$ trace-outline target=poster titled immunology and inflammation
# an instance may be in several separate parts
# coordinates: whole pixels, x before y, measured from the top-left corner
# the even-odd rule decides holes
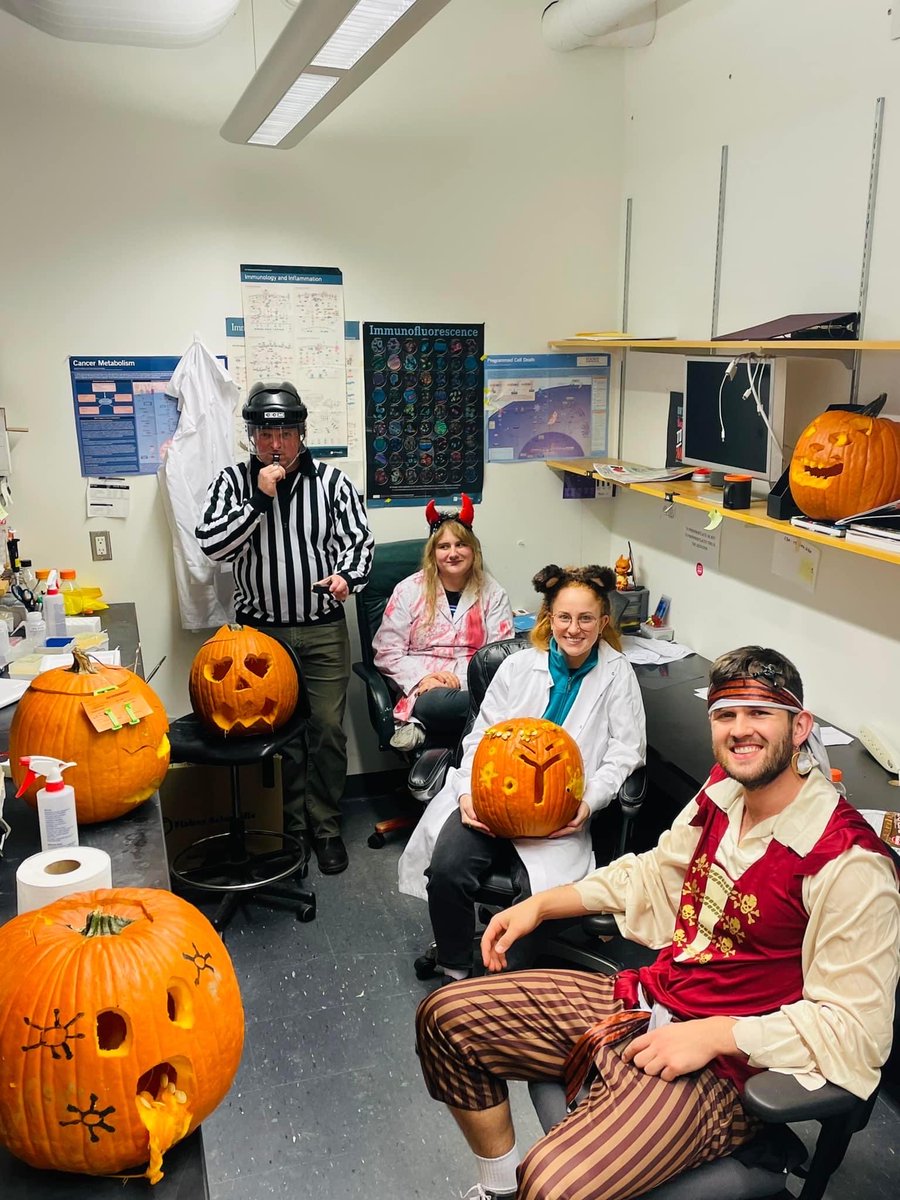
[[[481,500],[484,464],[484,324],[369,322],[363,324],[366,452],[366,495],[370,505],[421,504],[432,498],[455,503],[463,491],[475,501]]]

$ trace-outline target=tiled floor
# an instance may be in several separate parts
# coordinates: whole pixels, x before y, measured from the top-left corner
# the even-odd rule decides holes
[[[344,826],[352,863],[345,874],[323,878],[313,864],[309,880],[318,897],[318,919],[303,925],[291,915],[254,907],[251,920],[239,915],[225,937],[242,986],[247,1026],[243,1063],[228,1098],[204,1125],[211,1200],[262,1200],[286,1196],[294,1200],[456,1200],[475,1180],[471,1159],[449,1115],[424,1090],[413,1047],[412,1020],[417,1003],[434,984],[417,981],[411,961],[429,941],[425,904],[396,894],[396,864],[402,844],[398,838],[376,852],[365,846],[375,816],[367,803],[353,802]],[[882,1200],[900,1189],[900,1110],[892,1100],[881,1098],[867,1130],[855,1138],[847,1158],[828,1189],[827,1200]],[[520,1144],[527,1146],[540,1133],[523,1085],[514,1085],[513,1098]]]

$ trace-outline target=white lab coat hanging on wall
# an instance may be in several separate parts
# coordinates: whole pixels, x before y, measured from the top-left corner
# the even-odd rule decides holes
[[[218,626],[233,620],[233,580],[230,568],[223,569],[204,555],[194,537],[210,483],[222,468],[235,462],[233,447],[234,412],[240,391],[223,366],[197,338],[182,357],[165,391],[178,399],[180,414],[177,430],[157,475],[172,536],[176,585],[183,629],[200,630]]]

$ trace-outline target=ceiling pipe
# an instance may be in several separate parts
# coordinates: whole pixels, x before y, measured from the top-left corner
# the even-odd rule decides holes
[[[231,19],[239,6],[239,0],[115,0],[114,4],[106,0],[0,0],[0,8],[47,34],[64,40],[175,49],[199,45],[217,35]]]
[[[568,51],[587,45],[606,47],[633,48],[647,46],[652,42],[656,30],[657,4],[646,0],[553,0],[543,12],[541,21],[544,39],[551,48],[560,51]]]

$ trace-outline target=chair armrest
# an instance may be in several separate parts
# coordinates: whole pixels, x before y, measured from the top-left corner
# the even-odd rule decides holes
[[[451,750],[444,748],[430,748],[422,752],[410,767],[407,782],[410,792],[423,803],[427,803],[438,793],[443,785],[452,760]]]
[[[594,913],[582,918],[581,927],[587,934],[601,938],[615,937],[619,935],[619,929],[614,916],[610,913]]]
[[[647,776],[646,767],[642,766],[631,773],[621,785],[617,794],[617,799],[624,817],[633,819],[639,814],[645,798],[647,787]]]
[[[394,735],[395,725],[393,714],[394,700],[385,678],[373,667],[361,662],[353,663],[353,671],[364,683],[369,714],[371,723],[376,732],[380,750],[390,750],[390,738]]]
[[[797,1121],[818,1120],[847,1113],[857,1106],[863,1107],[869,1103],[836,1085],[826,1082],[821,1088],[811,1091],[803,1087],[793,1075],[767,1070],[751,1077],[745,1085],[742,1101],[746,1111],[769,1123],[785,1123]]]

